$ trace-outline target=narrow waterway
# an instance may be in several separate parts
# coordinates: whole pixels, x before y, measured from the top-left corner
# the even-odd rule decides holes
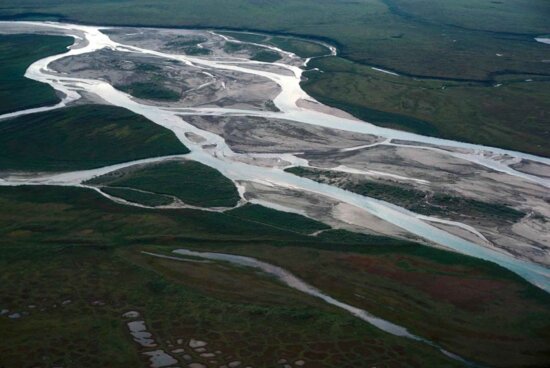
[[[348,312],[354,316],[372,325],[383,331],[393,335],[410,339],[424,343],[438,349],[442,353],[451,358],[459,361],[470,367],[476,367],[476,364],[444,349],[435,343],[431,341],[413,334],[404,327],[375,316],[364,310],[342,302],[328,295],[297,277],[288,271],[280,267],[256,259],[252,257],[221,253],[207,252],[200,252],[183,249],[177,249],[172,252],[184,256],[199,258],[205,260],[222,261],[241,266],[254,268],[272,276],[291,288],[320,299],[329,304],[335,306]],[[197,262],[197,260],[165,256],[165,255],[147,252],[143,252],[144,254],[173,260]]]

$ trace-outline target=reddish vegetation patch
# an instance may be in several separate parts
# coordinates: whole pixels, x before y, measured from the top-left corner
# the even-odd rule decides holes
[[[437,265],[421,261],[408,257],[383,258],[360,255],[344,255],[338,258],[345,262],[347,267],[351,267],[359,271],[378,275],[418,289],[435,299],[449,302],[459,308],[472,311],[478,310],[485,304],[502,298],[504,294],[509,292],[510,284],[499,280],[482,278],[475,269],[467,269],[450,266]],[[401,261],[405,261],[411,266],[411,270],[403,269],[396,264]],[[437,274],[439,270],[448,274]]]

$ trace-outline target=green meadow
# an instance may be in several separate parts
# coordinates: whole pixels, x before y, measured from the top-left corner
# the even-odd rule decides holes
[[[324,72],[311,71],[304,74],[308,78],[301,85],[312,96],[323,103],[339,108],[373,124],[427,135],[509,149],[545,156],[550,155],[550,147],[546,143],[550,138],[550,132],[547,128],[550,118],[547,112],[550,105],[550,77],[535,77],[527,75],[500,76],[488,83],[412,78],[405,75],[395,76],[374,70],[370,67],[336,57],[313,60],[308,66],[318,68]]]
[[[72,107],[0,121],[0,170],[21,171],[65,171],[95,168],[124,162],[153,157],[188,153],[189,151],[176,137],[172,132],[151,122],[143,117],[119,107],[92,105],[85,105]]]
[[[169,161],[145,166],[133,167],[128,168],[91,179],[87,184],[98,185],[114,188],[136,189],[165,197],[166,195],[175,197],[187,204],[205,207],[225,207],[235,206],[240,198],[236,188],[231,181],[216,170],[195,161]]]
[[[73,39],[69,37],[18,34],[14,35],[0,35],[0,115],[21,110],[56,104],[60,101],[55,92],[50,86],[25,78],[24,74],[29,66],[36,61],[48,56],[64,52],[68,46],[73,43]]]
[[[130,336],[122,314],[130,310],[139,311],[161,348],[168,350],[168,341],[196,339],[206,340],[212,348],[255,366],[275,364],[280,358],[305,359],[311,366],[427,366],[450,367],[460,366],[428,346],[383,333],[347,313],[287,287],[257,272],[220,263],[191,263],[154,258],[141,251],[171,255],[170,251],[179,247],[249,255],[281,266],[334,297],[402,325],[470,359],[496,367],[544,366],[548,352],[548,295],[509,272],[491,263],[407,242],[385,243],[383,239],[355,236],[345,232],[329,237],[304,235],[322,227],[309,220],[255,206],[224,213],[211,213],[188,210],[149,210],[115,204],[89,189],[46,187],[0,187],[0,234],[3,240],[0,246],[0,281],[1,308],[22,314],[18,319],[0,318],[0,335],[3,342],[0,363],[7,366],[42,364],[88,367],[141,365],[140,351]],[[293,224],[293,228],[285,229],[278,223]]]

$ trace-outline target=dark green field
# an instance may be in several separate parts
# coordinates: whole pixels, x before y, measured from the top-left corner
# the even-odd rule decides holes
[[[24,77],[25,72],[32,63],[42,58],[64,52],[68,46],[73,43],[73,39],[68,37],[17,34],[19,35],[0,35],[0,114],[6,113],[48,105],[53,105],[60,101],[51,86],[28,79]]]
[[[330,227],[324,224],[297,214],[287,213],[271,209],[258,205],[249,205],[251,204],[226,212],[227,215],[246,220],[255,221],[261,224],[268,225],[278,229],[295,232],[301,234],[310,234],[322,230],[330,229]]]
[[[0,170],[27,171],[62,171],[94,168],[129,161],[158,156],[189,153],[188,149],[180,143],[172,132],[149,121],[143,117],[118,107],[86,105],[61,109],[43,113],[28,115],[0,122]]]
[[[157,259],[139,252],[143,250],[163,253],[181,247],[252,255],[285,267],[335,297],[401,324],[467,357],[498,367],[543,367],[549,355],[548,337],[549,325],[548,295],[494,264],[414,244],[376,245],[342,234],[330,241],[277,228],[269,218],[261,214],[254,218],[254,211],[241,220],[233,214],[208,213],[186,210],[146,210],[117,205],[89,190],[51,187],[0,188],[0,229],[1,243],[0,308],[23,314],[19,319],[0,318],[1,353],[0,364],[9,367],[41,364],[86,367],[106,366],[123,367],[140,365],[139,347],[133,343],[121,314],[130,310],[138,310],[163,349],[169,350],[166,341],[195,338],[208,341],[211,347],[255,366],[273,366],[279,358],[303,359],[315,367],[348,366],[361,367],[456,366],[434,350],[410,341],[389,336],[343,312],[283,286],[255,272],[220,264],[196,264]],[[304,223],[308,231],[315,228],[291,214],[286,223]]]
[[[207,207],[235,206],[240,198],[236,189],[232,182],[216,170],[195,161],[171,161],[164,163],[154,164],[143,167],[138,167],[126,169],[101,176],[88,181],[88,184],[100,185],[111,187],[135,188],[141,190],[162,195],[170,195],[178,198],[186,204]],[[138,203],[149,204],[146,202],[138,201]]]

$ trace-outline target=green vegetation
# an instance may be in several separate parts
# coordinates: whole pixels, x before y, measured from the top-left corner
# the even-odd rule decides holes
[[[441,217],[457,214],[461,214],[466,216],[470,216],[474,218],[491,218],[497,220],[503,220],[512,223],[517,222],[527,214],[500,203],[490,203],[462,197],[437,193],[429,197],[429,201],[419,202],[414,205],[410,206],[410,210],[414,212],[435,215]]]
[[[458,1],[448,0],[439,1],[435,3],[429,0],[417,0],[413,3],[406,0],[392,0],[387,3],[397,9],[403,14],[411,18],[422,18],[426,21],[436,24],[447,24],[459,27],[497,32],[508,32],[513,29],[518,33],[538,33],[539,27],[543,25],[538,11],[544,11],[548,9],[548,4],[519,0],[507,2],[495,0],[481,4],[478,0],[462,0]],[[484,19],[479,19],[480,15]]]
[[[413,250],[416,252],[425,248],[426,247],[418,247],[416,243],[409,241],[393,238],[368,234],[350,232],[343,230],[329,230],[321,233],[317,236],[327,242],[346,243],[357,245],[362,245],[366,244],[370,245],[369,254],[377,250],[383,253],[389,250],[393,253],[399,246],[405,254],[418,254],[410,252]],[[358,253],[362,253],[363,249],[355,247],[345,248]],[[424,254],[421,256],[429,257],[434,254]],[[320,248],[318,249],[330,250],[330,246],[329,248]],[[443,252],[437,255],[440,256],[445,254]],[[441,256],[436,259],[442,261]],[[339,250],[344,250],[346,249],[339,248]]]
[[[503,220],[513,223],[523,218],[526,214],[503,204],[483,202],[478,200],[438,193],[433,193],[402,185],[381,183],[373,181],[358,179],[352,175],[325,170],[300,167],[293,167],[285,170],[285,171],[320,182],[338,186],[349,191],[392,203],[417,213],[427,215],[445,217],[456,215],[466,216],[479,219],[488,219]],[[351,180],[347,178],[351,176]]]
[[[228,207],[235,206],[240,198],[236,189],[232,182],[214,169],[194,161],[171,161],[162,163],[151,164],[146,166],[137,166],[121,170],[98,177],[88,181],[88,184],[116,187],[133,188],[153,193],[163,194],[177,197],[186,204],[207,207]]]
[[[252,45],[243,44],[231,42],[226,42],[224,45],[224,49],[223,47],[224,52],[229,53],[229,54],[239,52],[245,50],[257,50],[260,48],[259,47]]]
[[[176,37],[165,45],[171,48],[184,48],[190,46],[196,46],[201,43],[208,41],[208,39],[204,37],[200,36],[178,36]]]
[[[67,47],[73,43],[72,38],[56,36],[30,35],[0,35],[0,115],[20,110],[55,104],[60,101],[51,86],[25,78],[24,75],[28,67],[37,60],[66,51]]]
[[[449,78],[486,79],[491,73],[506,71],[536,72],[548,74],[547,67],[543,62],[546,52],[545,46],[533,41],[532,36],[549,33],[546,16],[550,11],[550,4],[544,0],[514,0],[498,2],[470,0],[440,0],[434,9],[433,2],[425,0],[411,2],[402,0],[361,0],[350,2],[334,0],[287,0],[269,3],[255,0],[159,0],[152,8],[148,0],[92,0],[85,3],[72,1],[48,0],[38,3],[32,0],[9,0],[2,3],[0,13],[4,18],[35,19],[45,17],[69,21],[82,21],[100,24],[121,25],[171,26],[231,28],[241,30],[254,30],[327,39],[338,45],[344,57],[363,63],[377,65],[411,74]],[[506,57],[496,57],[497,52]]]
[[[372,312],[437,341],[452,351],[489,365],[500,367],[545,366],[548,349],[549,296],[511,273],[491,263],[427,247],[412,244],[375,246],[341,232],[330,240],[275,228],[263,214],[245,219],[229,214],[182,210],[148,210],[114,204],[93,191],[76,188],[43,187],[0,187],[0,235],[3,240],[0,246],[0,282],[1,308],[27,313],[17,320],[0,317],[0,335],[4,352],[0,357],[0,365],[11,366],[40,363],[88,366],[138,366],[140,352],[129,336],[122,313],[132,310],[139,311],[162,348],[168,351],[165,341],[205,339],[213,349],[255,366],[262,366],[283,357],[289,359],[303,358],[315,367],[378,365],[382,361],[398,366],[457,366],[435,350],[414,342],[387,335],[342,311],[287,288],[256,272],[215,263],[188,263],[159,259],[143,254],[142,250],[168,254],[171,249],[180,247],[250,255],[284,267],[332,296]],[[290,215],[286,223],[296,221],[295,215]]]
[[[224,353],[217,359],[239,360],[255,366],[275,365],[280,358],[294,359],[303,358],[315,367],[348,366],[360,367],[380,361],[391,361],[400,366],[411,367],[425,364],[446,367],[460,367],[432,349],[404,340],[390,337],[346,314],[326,307],[320,303],[249,271],[219,266],[168,261],[129,251],[91,247],[64,248],[52,245],[50,254],[36,257],[37,246],[29,246],[25,251],[29,258],[18,257],[10,263],[2,261],[2,295],[9,308],[21,310],[30,302],[44,311],[29,310],[31,314],[15,321],[2,317],[0,323],[5,351],[0,358],[0,363],[6,366],[20,366],[27,363],[87,367],[131,367],[147,366],[137,345],[132,340],[122,314],[130,310],[139,310],[148,328],[165,351],[173,350],[165,342],[183,339],[187,351],[187,342],[193,338],[207,341],[209,350]],[[9,248],[2,248],[2,255],[14,252]],[[201,358],[191,352],[197,362]],[[64,300],[70,300],[70,304],[62,305]],[[105,304],[93,305],[94,300]]]
[[[550,103],[550,78],[542,79],[535,78],[533,82],[524,82],[534,76],[499,77],[492,84],[471,83],[410,78],[405,76],[395,76],[376,71],[371,68],[339,58],[332,57],[314,60],[309,65],[322,69],[322,73],[313,71],[305,73],[307,80],[302,85],[308,93],[320,101],[343,110],[374,124],[423,134],[522,151],[545,156],[550,156],[550,147],[546,142],[550,140],[550,132],[547,128],[550,118],[546,112]]]
[[[184,52],[188,55],[194,56],[209,55],[213,52],[209,49],[202,47],[203,48],[196,46],[189,46],[184,48]]]
[[[303,58],[322,56],[326,55],[330,53],[329,49],[315,42],[311,42],[299,39],[293,38],[283,37],[277,36],[269,39],[269,43],[273,44],[283,50],[291,52]]]
[[[154,64],[148,63],[137,63],[136,66],[136,70],[138,71],[151,72],[155,72],[162,71],[162,68]]]
[[[101,190],[105,193],[125,200],[130,202],[144,205],[153,207],[167,205],[173,203],[173,199],[169,197],[155,193],[151,193],[132,189],[128,188],[106,187],[102,187]]]
[[[280,54],[278,52],[266,50],[262,50],[257,52],[251,57],[251,60],[253,60],[265,62],[274,62],[280,60],[281,58]]]
[[[256,221],[262,224],[272,226],[275,228],[282,229],[303,234],[310,234],[322,230],[330,229],[330,227],[324,224],[300,215],[278,211],[258,205],[251,205],[249,204],[244,206],[227,212],[228,215],[252,221]]]
[[[264,108],[269,111],[279,112],[280,111],[279,109],[272,100],[269,100],[264,103]]]
[[[432,1],[379,0],[339,1],[287,0],[270,3],[254,0],[193,0],[187,1],[161,0],[152,8],[147,0],[94,0],[84,3],[49,0],[37,4],[32,0],[4,1],[0,8],[0,17],[7,19],[52,19],[121,25],[206,27],[273,32],[272,36],[224,31],[229,35],[247,41],[270,42],[301,55],[320,55],[323,46],[287,36],[294,35],[325,40],[339,47],[339,55],[348,60],[317,60],[326,74],[309,74],[310,81],[305,86],[314,97],[377,124],[431,135],[518,150],[548,156],[548,115],[549,97],[548,46],[534,41],[534,36],[548,34],[546,14],[550,14],[550,2],[543,0],[480,1],[476,0],[443,0],[434,5]],[[402,77],[400,81],[383,78],[380,72],[369,75],[370,65],[399,72],[402,76],[433,78],[428,80],[419,80]],[[532,79],[533,83],[505,83],[499,88],[490,87],[503,81]]]
[[[0,366],[128,367],[146,364],[120,315],[138,309],[163,350],[170,351],[167,340],[196,338],[209,341],[209,347],[244,363],[259,367],[279,360],[302,358],[314,367],[421,366],[450,367],[459,366],[425,345],[389,336],[345,313],[285,287],[252,271],[222,264],[185,263],[146,256],[141,250],[165,253],[179,247],[251,255],[286,268],[332,296],[404,326],[468,358],[495,367],[545,367],[550,355],[550,297],[514,274],[488,262],[407,242],[337,230],[324,231],[317,236],[305,235],[327,227],[312,220],[251,205],[221,214],[187,210],[150,210],[118,205],[88,189],[45,187],[1,187],[0,192],[0,309],[23,313],[19,320],[0,315]],[[445,137],[511,148],[548,156],[548,83],[547,46],[533,41],[535,34],[548,34],[548,0],[481,1],[477,0],[363,0],[348,2],[333,0],[286,0],[275,2],[256,0],[161,0],[154,3],[144,0],[41,1],[9,0],[0,4],[0,18],[71,20],[101,24],[224,27],[278,32],[279,36],[268,36],[284,48],[302,55],[320,53],[321,45],[287,37],[290,33],[334,42],[347,60],[327,57],[313,62],[326,73],[308,73],[305,88],[316,98],[378,124]],[[127,111],[105,106],[82,106],[0,122],[0,170],[61,170],[91,168],[146,157],[188,152],[171,133]],[[193,162],[171,162],[100,179],[104,191],[138,203],[161,203],[167,193],[199,205],[234,204],[238,198],[233,184],[216,171]],[[57,102],[50,88],[21,78],[27,65],[43,56],[62,51],[70,39],[41,36],[1,36],[3,85],[1,102],[5,112]],[[447,206],[445,212],[493,215],[513,221],[524,214],[507,207],[435,194],[429,201]],[[355,183],[348,189],[400,201],[425,212],[441,210],[410,201],[421,194],[404,188]],[[135,93],[162,97],[166,92],[144,84]],[[367,64],[398,71],[401,78],[374,71]],[[200,52],[195,45],[179,45],[191,53]],[[265,37],[245,34],[249,40]],[[144,193],[125,186],[156,193]]]
[[[176,37],[176,39],[167,43],[166,46],[172,49],[180,50],[189,55],[199,56],[200,55],[207,55],[211,54],[211,50],[203,47],[198,47],[199,44],[207,41],[207,39],[203,37],[197,37],[179,36],[181,37]]]
[[[488,278],[486,269],[480,272],[477,265],[459,262],[452,256],[427,258],[394,251],[389,247],[384,247],[388,251],[378,254],[369,252],[362,254],[347,252],[338,252],[338,241],[331,252],[292,247],[283,248],[275,247],[220,246],[207,248],[212,250],[252,256],[281,266],[337,299],[367,310],[375,315],[406,326],[412,332],[424,336],[428,336],[452,351],[487,366],[498,367],[543,367],[550,348],[547,340],[549,324],[547,319],[550,314],[548,294],[536,289],[522,290],[496,272]],[[519,314],[523,316],[520,323],[517,318]],[[534,356],[526,351],[537,352]]]
[[[128,85],[115,85],[116,88],[125,92],[135,97],[145,99],[163,101],[178,101],[181,97],[180,93],[174,91],[168,88],[164,87],[161,83],[147,82],[136,82]]]
[[[299,56],[305,58],[328,55],[329,51],[326,47],[321,45],[317,42],[311,42],[301,39],[263,34],[224,31],[219,33],[234,38],[240,41],[272,45],[284,50],[294,53]]]
[[[152,157],[188,153],[188,149],[180,143],[172,132],[149,121],[143,117],[121,108],[95,105],[88,105],[61,109],[43,113],[28,115],[0,122],[0,170],[63,171],[92,168]]]
[[[240,41],[258,43],[264,43],[264,42],[269,36],[264,34],[250,33],[241,32],[221,31],[216,32],[218,33],[227,36],[231,37]]]

